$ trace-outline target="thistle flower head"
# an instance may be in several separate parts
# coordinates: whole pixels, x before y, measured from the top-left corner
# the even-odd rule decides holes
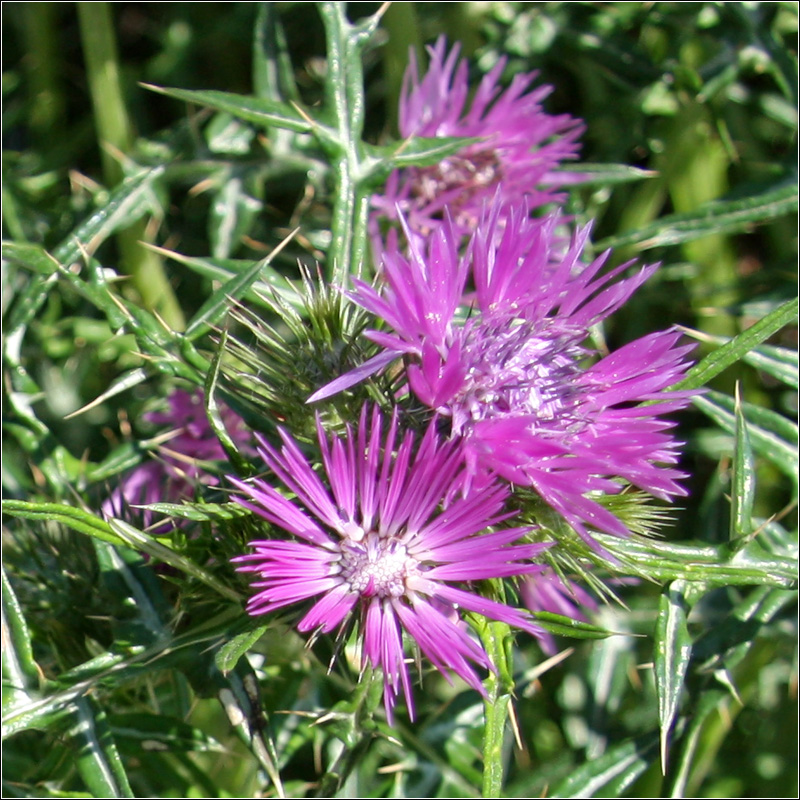
[[[400,437],[397,412],[393,415],[384,439],[380,411],[364,407],[356,434],[349,427],[345,437],[328,440],[320,425],[318,434],[324,478],[316,473],[291,436],[281,429],[282,448],[278,450],[261,438],[259,453],[276,478],[296,497],[291,501],[265,480],[230,480],[243,494],[236,500],[293,537],[288,540],[260,540],[249,543],[255,552],[236,558],[239,571],[253,573],[255,592],[248,603],[248,613],[258,616],[303,602],[311,603],[296,626],[300,632],[329,632],[356,620],[364,662],[380,668],[384,676],[384,701],[389,717],[400,691],[414,714],[403,641],[404,631],[445,678],[455,674],[480,693],[484,691],[476,668],[492,669],[490,659],[459,617],[459,609],[480,614],[538,635],[543,633],[523,612],[459,586],[473,581],[539,573],[544,568],[529,561],[543,551],[545,544],[515,544],[528,528],[490,529],[514,515],[502,511],[509,490],[497,482],[488,482],[468,497],[453,497],[464,470],[458,441],[440,442],[432,421],[417,447],[411,431]]]
[[[583,124],[568,115],[548,115],[541,104],[553,89],[549,86],[531,88],[537,76],[536,72],[515,75],[509,87],[503,91],[499,83],[506,61],[502,58],[483,79],[470,103],[467,62],[459,57],[459,45],[455,44],[448,54],[445,37],[440,37],[434,46],[429,48],[430,62],[427,73],[421,78],[413,51],[404,79],[399,110],[399,126],[402,137],[463,137],[481,139],[432,166],[406,168],[395,171],[389,178],[384,193],[372,199],[378,215],[396,220],[398,207],[414,233],[426,234],[441,224],[445,207],[449,209],[459,233],[464,234],[472,229],[483,205],[502,186],[500,203],[518,203],[525,197],[532,209],[563,198],[557,190],[571,181],[567,174],[553,171],[562,161],[575,158]]]
[[[587,344],[589,329],[619,309],[657,267],[645,266],[631,277],[621,278],[630,263],[601,274],[608,253],[587,264],[581,258],[590,229],[578,230],[567,244],[557,235],[558,215],[532,220],[525,205],[503,217],[497,204],[483,214],[465,255],[459,255],[457,233],[448,221],[432,235],[426,251],[411,239],[407,256],[396,249],[385,254],[382,291],[355,279],[351,299],[386,322],[392,331],[369,331],[366,335],[385,349],[369,363],[316,392],[311,401],[337,392],[397,357],[404,357],[408,387],[419,400],[451,420],[453,434],[461,438],[472,475],[496,473],[513,483],[533,487],[597,551],[602,551],[586,527],[626,536],[626,525],[590,497],[591,492],[617,493],[625,481],[661,498],[684,493],[676,481],[683,475],[671,467],[678,461],[677,444],[666,431],[673,425],[662,416],[688,403],[687,393],[663,391],[684,376],[688,347],[678,345],[679,332],[671,330],[645,336],[600,359]]]

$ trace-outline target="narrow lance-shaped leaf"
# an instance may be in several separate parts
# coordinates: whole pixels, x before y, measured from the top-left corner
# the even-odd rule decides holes
[[[161,87],[149,84],[140,84],[146,89],[190,103],[226,112],[246,121],[265,127],[273,126],[301,133],[308,133],[321,127],[317,123],[302,115],[292,106],[263,97],[255,97],[214,90],[189,90],[177,88]]]
[[[756,223],[763,222],[797,211],[798,205],[798,193],[795,181],[785,181],[755,196],[734,200],[715,200],[702,205],[694,211],[670,215],[661,218],[655,223],[630,233],[607,238],[597,243],[597,248],[603,250],[612,247],[634,246],[639,250],[683,243],[714,234],[731,233],[747,229]]]
[[[614,635],[614,632],[593,624],[551,612],[538,611],[533,613],[533,617],[542,628],[555,635],[583,639],[602,639]]]
[[[29,630],[23,612],[4,567],[2,567],[2,674],[4,683],[16,689],[23,690],[30,688],[38,688],[39,680],[39,671],[34,660]]]
[[[290,233],[268,256],[252,265],[250,269],[232,278],[206,300],[186,328],[185,337],[189,340],[194,339],[207,331],[209,327],[217,323],[228,311],[232,302],[240,299],[249,290],[259,277],[263,266],[268,265],[281,250],[291,241],[298,229]]]
[[[145,369],[138,368],[129,371],[117,378],[107,390],[86,405],[64,417],[65,420],[73,418],[100,405],[108,399],[138,385],[146,380],[148,375]]]
[[[569,777],[557,784],[547,796],[553,798],[587,798],[597,796],[621,796],[623,791],[643,773],[647,770],[656,754],[658,743],[658,734],[652,733],[611,748],[599,758],[587,762],[570,773]],[[613,785],[614,791],[608,791]]]
[[[746,363],[786,384],[794,389],[798,389],[798,352],[787,348],[762,344],[747,352],[742,356],[742,360]],[[728,345],[732,340],[728,337],[712,336],[699,331],[685,329],[688,335],[701,341],[722,345]]]
[[[738,550],[747,543],[753,531],[752,515],[755,496],[755,473],[752,450],[749,437],[747,423],[742,412],[741,402],[737,385],[735,416],[735,445],[732,476],[731,497],[732,509],[730,531],[730,538]]]
[[[216,591],[225,598],[237,602],[241,600],[239,593],[223,584],[212,575],[189,559],[170,549],[136,528],[118,519],[110,519],[109,524],[113,532],[129,547],[137,549],[178,569],[195,578]]]
[[[108,714],[108,725],[120,751],[130,749],[135,755],[143,750],[158,750],[182,752],[190,751],[201,752],[225,752],[225,748],[211,736],[187,723],[182,720],[169,717],[163,714],[152,714],[137,712]]]
[[[798,309],[798,299],[796,298],[787,302],[775,309],[753,325],[704,358],[689,371],[686,378],[673,386],[672,390],[683,390],[700,388],[729,366],[743,358],[747,353],[784,327],[797,319]]]
[[[247,193],[242,176],[231,171],[225,178],[221,188],[217,191],[212,205],[209,223],[209,231],[212,247],[212,253],[215,258],[227,258],[238,244],[242,236],[246,234],[264,205],[260,200]]]
[[[669,737],[675,720],[692,651],[692,644],[687,625],[687,603],[685,595],[686,585],[683,581],[674,581],[662,590],[655,632],[655,648],[654,659],[656,688],[658,696],[658,704],[660,731],[660,749],[662,772],[666,774]]]
[[[237,635],[220,648],[215,657],[215,664],[221,672],[226,675],[235,668],[238,662],[263,635],[269,627],[268,625],[261,625]]]
[[[148,245],[149,248],[187,267],[197,274],[214,280],[227,282],[252,266],[252,261],[241,259],[213,259],[187,256],[165,248]],[[264,305],[261,294],[276,293],[297,310],[304,310],[302,302],[298,300],[298,293],[291,288],[288,279],[273,268],[263,264],[261,276],[243,296],[250,302]]]
[[[731,557],[730,544],[712,545],[678,543],[631,537],[626,540],[604,534],[596,534],[599,541],[628,567],[653,580],[682,580],[705,583],[711,586],[757,585],[772,586],[778,588],[794,588],[797,584],[797,563],[795,559],[777,557],[759,548],[757,539]]]
[[[131,636],[132,644],[146,646],[159,639],[167,639],[171,636],[169,631],[162,621],[162,612],[166,612],[166,605],[157,582],[151,571],[136,570],[143,562],[142,557],[127,548],[118,550],[109,544],[95,539],[93,542],[104,581],[121,601],[129,598],[143,629],[137,641]]]
[[[58,279],[60,266],[66,267],[83,258],[86,253],[91,253],[122,226],[129,224],[136,219],[144,207],[142,201],[150,191],[151,183],[164,172],[163,166],[141,172],[125,180],[120,187],[112,192],[106,205],[91,216],[63,241],[52,253],[52,271],[46,281],[31,281],[18,299],[7,321],[8,340],[7,346],[16,341],[10,334],[26,326],[39,310]],[[30,250],[23,251],[14,245],[7,253],[24,265],[26,257],[30,256]],[[118,313],[108,318],[112,327],[119,327],[124,318]],[[35,268],[46,268],[45,260],[36,255]]]
[[[207,376],[204,391],[205,410],[208,421],[215,435],[223,447],[228,457],[240,474],[247,474],[250,470],[246,461],[240,454],[234,442],[230,436],[223,421],[219,407],[216,400],[216,388],[227,340],[227,330],[222,330],[219,344],[212,362],[212,366]]]
[[[399,143],[377,146],[364,144],[364,152],[368,155],[370,162],[369,174],[372,179],[386,177],[392,170],[407,167],[436,165],[445,158],[458,152],[471,144],[481,141],[478,137],[443,137],[439,138],[423,137],[413,137]]]
[[[718,690],[711,689],[700,695],[697,706],[693,711],[688,728],[681,738],[679,751],[675,766],[668,776],[667,793],[661,796],[676,798],[682,798],[686,796],[686,786],[695,763],[695,758],[704,727],[710,716],[715,713],[726,714],[726,707],[733,698]]]
[[[76,765],[88,788],[95,797],[113,798],[134,796],[102,708],[90,697],[82,697],[74,703],[76,720],[69,732],[72,743],[77,749]]]
[[[154,503],[140,507],[156,514],[201,522],[215,522],[235,520],[251,515],[251,511],[236,503],[215,504],[207,503]]]
[[[658,172],[624,164],[587,163],[574,163],[561,165],[554,171],[558,173],[564,173],[574,177],[575,189],[581,189],[585,187],[606,186],[633,182],[658,176]]]
[[[747,354],[744,358],[745,362],[770,375],[794,389],[800,388],[798,377],[798,351],[786,348],[764,345]]]
[[[789,420],[770,410],[744,403],[742,407],[744,415],[749,424],[748,433],[752,450],[773,463],[796,483],[798,473],[797,426]],[[724,430],[732,435],[736,434],[736,421],[733,398],[717,392],[709,392],[707,395],[693,398],[693,404],[711,418]]]
[[[9,499],[3,501],[2,508],[5,513],[24,519],[53,521],[77,531],[115,545],[125,545],[125,541],[113,532],[108,523],[91,513],[75,507],[54,503],[40,503]]]

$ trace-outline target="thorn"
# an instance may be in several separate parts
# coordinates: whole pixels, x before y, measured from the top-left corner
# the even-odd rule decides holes
[[[108,290],[108,294],[110,298],[118,307],[123,313],[129,321],[134,322],[134,317],[130,313],[126,307],[122,302],[115,294]]]

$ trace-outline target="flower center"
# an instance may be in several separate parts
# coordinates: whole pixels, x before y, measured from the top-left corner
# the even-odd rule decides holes
[[[502,178],[502,167],[494,149],[475,149],[471,152],[448,157],[439,164],[415,169],[413,173],[411,192],[421,205],[432,202],[445,192],[458,189],[460,193],[447,204],[457,210],[467,204],[475,194],[487,187],[496,185]]]
[[[341,545],[340,573],[354,591],[366,596],[393,597],[402,596],[406,591],[406,579],[418,572],[417,560],[408,555],[406,546],[393,538],[383,538],[371,531],[361,541],[345,540]]]
[[[524,416],[533,421],[537,432],[576,432],[583,427],[579,407],[584,390],[579,380],[580,369],[579,360],[587,353],[578,343],[578,334],[569,330],[541,330],[541,324],[514,320],[479,322],[465,333],[464,357],[469,366],[463,387],[451,402],[453,429],[458,434],[469,423],[491,418]]]

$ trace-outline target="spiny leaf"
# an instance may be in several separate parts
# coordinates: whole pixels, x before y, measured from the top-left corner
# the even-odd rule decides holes
[[[604,534],[595,534],[600,542],[628,567],[653,580],[671,580],[680,579],[708,584],[710,586],[761,585],[783,588],[794,588],[797,584],[797,565],[794,559],[777,557],[765,551],[756,540],[739,551],[734,551],[728,543],[720,545],[702,545],[651,540],[636,536],[626,540]]]
[[[30,634],[23,612],[6,572],[5,567],[2,567],[2,674],[4,683],[16,689],[24,691],[31,687],[38,689],[40,674],[33,656]]]
[[[76,763],[78,770],[94,797],[134,797],[130,785],[103,710],[94,700],[88,697],[82,697],[75,702],[76,723],[69,729],[69,735],[77,749]]]
[[[627,183],[655,177],[659,174],[654,171],[623,164],[585,163],[573,163],[559,166],[555,172],[571,175],[576,189],[598,186],[603,187],[611,185]]]
[[[125,541],[113,532],[108,523],[91,513],[71,506],[55,503],[32,502],[10,499],[3,500],[2,508],[5,513],[21,518],[35,520],[48,520],[53,521],[111,544],[125,546]]]
[[[786,418],[767,409],[743,402],[742,407],[743,414],[748,423],[748,435],[752,450],[776,465],[783,472],[796,483],[798,478],[797,425]],[[734,436],[736,432],[735,402],[733,398],[718,392],[709,392],[705,395],[693,399],[693,404],[711,418],[724,430]]]
[[[765,222],[796,211],[798,207],[798,193],[795,181],[782,181],[759,194],[742,199],[711,201],[690,212],[669,215],[661,218],[655,223],[630,233],[607,238],[597,243],[595,248],[602,250],[613,247],[634,246],[638,250],[678,244],[706,236],[737,232],[748,229],[757,223]]]
[[[120,749],[130,749],[133,756],[140,751],[167,751],[224,752],[225,748],[211,736],[184,721],[161,714],[153,714],[138,712],[108,714],[108,725]]]
[[[254,644],[263,636],[264,632],[268,629],[269,625],[259,625],[253,629],[237,635],[220,648],[215,657],[215,662],[219,670],[225,675],[235,668],[240,658],[247,653]]]
[[[599,626],[556,613],[544,611],[533,612],[533,616],[539,625],[552,634],[562,636],[583,639],[602,639],[614,635],[614,631],[609,631]]]
[[[647,769],[655,756],[658,745],[658,734],[652,733],[610,748],[599,758],[589,761],[571,772],[570,776],[555,786],[548,796],[552,798],[585,798],[598,796],[621,796],[623,791]],[[614,790],[609,790],[613,784]]]
[[[259,277],[263,266],[268,265],[274,258],[291,240],[296,233],[297,228],[267,256],[244,272],[232,278],[206,300],[186,328],[185,337],[189,340],[195,339],[224,317],[230,308],[232,303],[240,299],[252,286]]]
[[[660,730],[660,746],[662,773],[666,774],[668,740],[676,716],[685,678],[691,658],[692,643],[687,624],[687,602],[684,594],[686,586],[682,580],[674,581],[664,588],[661,595],[655,633],[655,648],[654,659]]]
[[[146,89],[193,104],[204,106],[227,112],[239,118],[264,127],[277,127],[300,133],[309,133],[319,127],[317,123],[302,115],[293,106],[262,97],[255,97],[214,90],[189,90],[177,88],[161,87],[149,84],[140,84]]]
[[[683,390],[700,388],[725,369],[743,358],[747,353],[784,327],[797,319],[799,299],[795,298],[778,307],[756,323],[707,356],[689,370],[686,378],[670,388],[674,390]]]
[[[737,387],[735,414],[735,444],[732,475],[731,496],[732,509],[730,531],[730,538],[737,548],[742,547],[748,542],[753,531],[752,515],[755,497],[755,470],[747,423],[742,412],[741,404]]]

